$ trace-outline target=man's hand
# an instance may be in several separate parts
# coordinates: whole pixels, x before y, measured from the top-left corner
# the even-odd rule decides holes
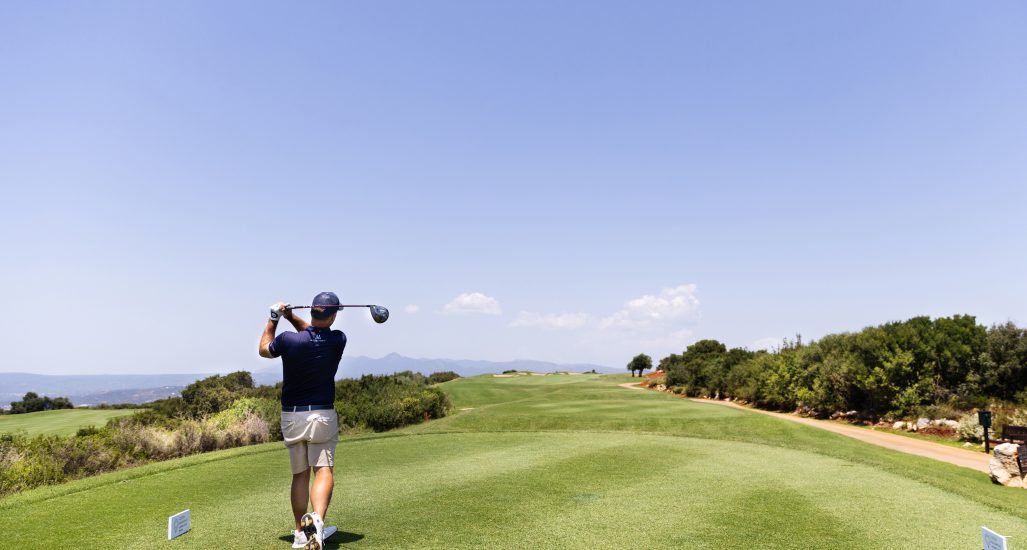
[[[276,322],[283,316],[288,319],[291,315],[291,310],[287,309],[290,305],[290,304],[283,302],[279,302],[270,306],[270,320]]]

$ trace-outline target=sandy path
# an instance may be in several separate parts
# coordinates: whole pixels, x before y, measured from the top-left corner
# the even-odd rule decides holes
[[[695,402],[720,405],[762,414],[800,423],[844,435],[862,441],[898,451],[942,461],[988,473],[989,454],[951,447],[936,443],[834,422],[801,417],[795,415],[761,410],[724,401],[692,398]],[[625,388],[643,390],[636,384],[619,384]]]

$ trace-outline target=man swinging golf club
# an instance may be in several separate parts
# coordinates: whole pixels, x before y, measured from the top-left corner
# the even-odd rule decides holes
[[[268,358],[282,357],[283,368],[282,409],[281,425],[284,442],[289,451],[292,470],[291,504],[296,524],[293,547],[311,550],[322,550],[324,542],[324,519],[332,496],[334,456],[339,431],[338,418],[334,409],[335,393],[334,381],[347,339],[342,331],[331,329],[340,305],[338,297],[332,292],[321,292],[312,301],[310,323],[295,316],[289,304],[280,302],[273,305],[259,345],[259,355]],[[289,321],[297,331],[274,335],[281,316]],[[310,469],[314,469],[314,482],[310,487]],[[307,512],[308,498],[313,511]]]

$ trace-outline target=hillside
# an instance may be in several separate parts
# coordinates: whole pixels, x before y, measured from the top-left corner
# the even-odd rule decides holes
[[[979,472],[871,446],[845,437],[746,411],[687,401],[656,392],[629,391],[616,386],[628,376],[556,375],[501,378],[482,376],[443,384],[456,409],[451,417],[390,433],[342,438],[337,457],[336,495],[328,519],[342,530],[328,548],[520,548],[778,548],[885,549],[909,547],[960,549],[979,547],[981,524],[1019,540],[1027,540],[1027,492],[994,486]],[[128,538],[139,548],[162,548],[168,514],[191,508],[194,528],[178,542],[184,547],[289,548],[290,519],[287,504],[288,456],[280,444],[269,444],[169,461],[0,499],[0,526],[11,546],[73,546],[81,548],[111,548]],[[247,529],[222,529],[224,524],[252,526]],[[123,522],[125,510],[132,510],[133,522]]]
[[[23,431],[29,436],[42,435],[59,435],[63,436],[74,435],[79,428],[105,425],[109,419],[134,413],[135,409],[100,410],[78,409],[64,409],[60,410],[44,411],[13,415],[0,415],[0,433]]]

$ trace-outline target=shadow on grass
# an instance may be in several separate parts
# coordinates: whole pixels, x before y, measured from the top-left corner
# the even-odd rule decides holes
[[[325,542],[324,546],[325,550],[332,550],[340,548],[340,544],[352,543],[363,539],[365,535],[361,534],[348,532],[339,530],[328,539]],[[279,537],[279,540],[290,543],[290,545],[293,541],[293,534],[288,534]]]

